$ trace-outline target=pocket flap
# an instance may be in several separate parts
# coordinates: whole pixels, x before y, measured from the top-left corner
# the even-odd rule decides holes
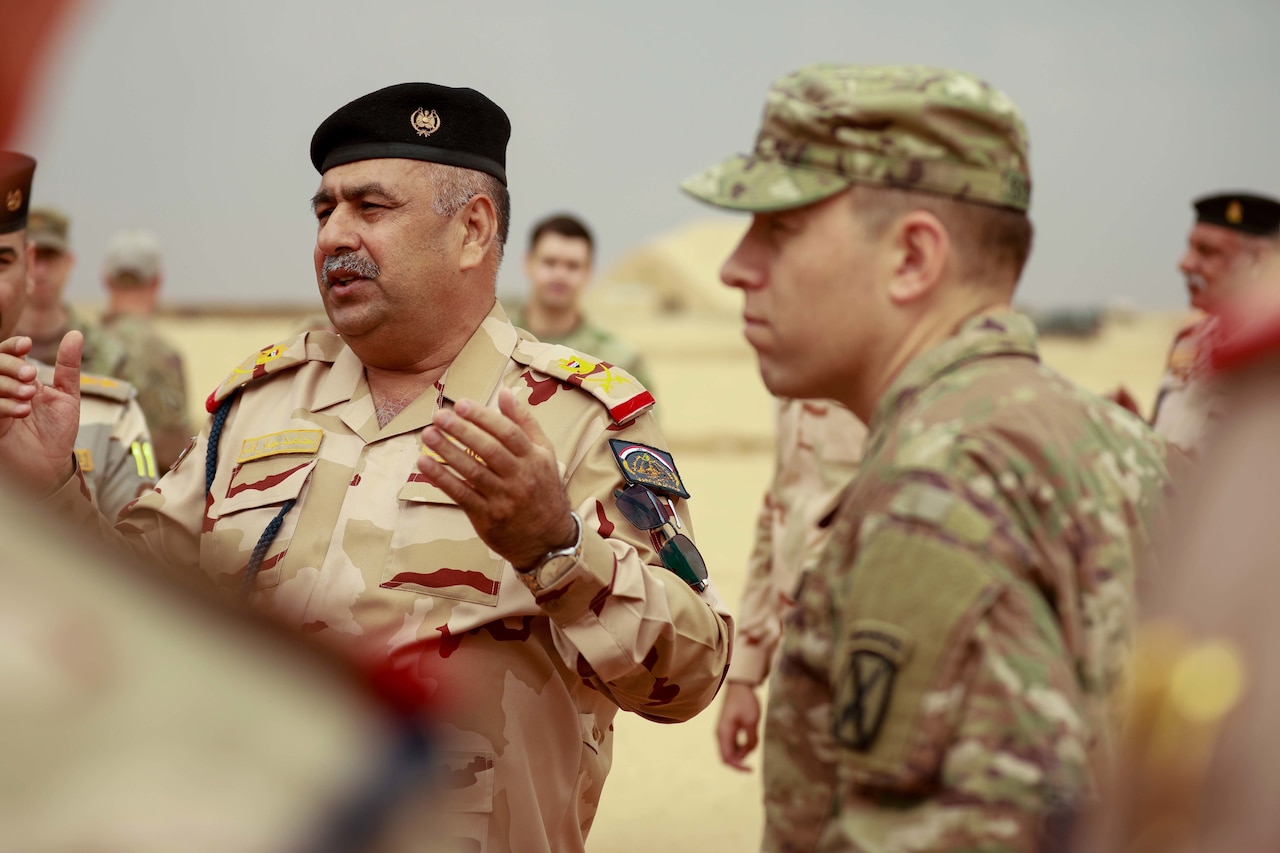
[[[219,504],[211,509],[211,516],[216,518],[251,508],[281,504],[290,499],[297,498],[317,462],[316,458],[300,459],[296,456],[277,456],[244,464],[234,471],[225,496]]]
[[[478,813],[487,814],[492,812],[495,780],[495,757],[493,753],[481,751],[443,750],[439,754],[440,765],[438,783],[446,813]]]
[[[422,475],[414,474],[401,488],[398,494],[399,500],[417,503],[456,505],[453,499],[440,489],[424,479],[420,479]]]

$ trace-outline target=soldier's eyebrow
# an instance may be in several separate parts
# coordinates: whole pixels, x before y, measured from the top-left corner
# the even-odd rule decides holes
[[[380,196],[392,201],[398,201],[398,197],[379,182],[374,181],[347,186],[342,188],[341,193],[342,200],[347,201],[357,200],[373,196]],[[322,188],[310,199],[313,211],[324,205],[333,205],[338,199],[338,195],[334,190],[327,188]]]

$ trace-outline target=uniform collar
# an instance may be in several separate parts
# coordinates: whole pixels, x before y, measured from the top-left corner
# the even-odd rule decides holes
[[[872,433],[877,432],[906,405],[926,388],[948,373],[975,360],[997,356],[1017,356],[1039,361],[1038,339],[1033,321],[1024,315],[1008,311],[972,317],[960,325],[952,336],[911,360],[881,398],[873,412],[870,427]]]
[[[453,402],[463,399],[471,399],[483,402],[488,400],[496,390],[519,340],[519,335],[500,304],[496,300],[493,307],[444,374],[443,399]]]

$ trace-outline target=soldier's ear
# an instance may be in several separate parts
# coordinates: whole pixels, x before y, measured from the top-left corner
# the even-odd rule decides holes
[[[950,260],[951,246],[950,236],[941,221],[929,211],[915,210],[906,214],[891,226],[889,249],[891,253],[891,268],[887,294],[894,304],[903,305],[915,302],[927,296],[935,290],[944,275]]]
[[[459,214],[463,228],[463,241],[459,269],[468,270],[479,267],[496,247],[497,233],[497,213],[493,201],[484,193],[476,193]]]

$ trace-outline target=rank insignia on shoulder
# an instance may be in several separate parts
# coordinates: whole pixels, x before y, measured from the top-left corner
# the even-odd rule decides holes
[[[655,491],[668,495],[688,499],[690,495],[685,488],[670,454],[650,446],[619,439],[610,439],[609,444],[618,465],[627,483],[643,485]]]

